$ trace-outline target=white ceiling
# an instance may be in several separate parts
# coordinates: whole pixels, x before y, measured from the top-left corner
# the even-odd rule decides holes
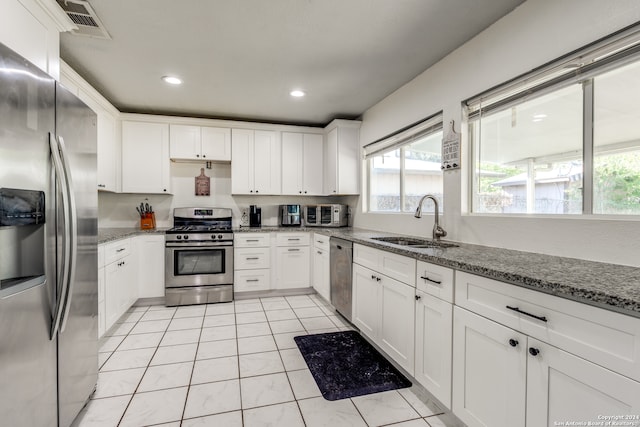
[[[65,34],[61,35],[61,57],[121,111],[189,116],[227,118],[313,125],[324,125],[335,118],[357,118],[366,110],[509,12],[525,0],[88,0],[113,39],[108,40]],[[176,75],[184,80],[184,84],[175,88],[159,80],[163,75]],[[291,89],[303,89],[308,95],[301,99],[290,98]]]

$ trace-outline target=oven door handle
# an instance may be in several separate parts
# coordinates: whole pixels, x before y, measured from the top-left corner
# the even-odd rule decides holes
[[[198,242],[192,241],[190,242],[181,243],[169,242],[165,242],[165,247],[170,248],[181,248],[186,249],[195,248],[193,249],[200,248],[205,248],[228,247],[233,247],[233,242],[215,242],[217,243],[209,242]]]

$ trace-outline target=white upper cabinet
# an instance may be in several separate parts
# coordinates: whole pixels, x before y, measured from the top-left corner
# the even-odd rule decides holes
[[[149,193],[170,194],[169,125],[164,123],[160,123],[129,121],[122,121],[122,191],[130,193]]]
[[[287,132],[282,132],[282,194],[287,195],[323,195],[323,139],[322,135],[316,134],[311,134]]]
[[[53,77],[59,80],[60,74],[59,43],[59,33],[72,29],[73,24],[55,1],[2,0],[0,4],[0,38],[1,42],[22,56]]]
[[[359,194],[360,190],[359,177],[360,154],[359,135],[360,121],[335,120],[324,129],[327,131],[324,153],[324,193],[327,195],[338,195]]]
[[[231,130],[227,128],[195,126],[191,125],[170,124],[170,158],[173,160],[191,160],[214,161],[231,161]]]
[[[112,105],[69,66],[61,61],[60,76],[60,83],[77,96],[97,114],[97,188],[102,191],[119,192],[120,188],[121,152],[121,144],[118,129],[118,110]]]
[[[252,130],[242,129],[232,129],[232,139],[231,188],[232,194],[260,194],[269,195],[280,194],[281,190],[280,179],[281,173],[281,147],[279,133],[275,131]]]

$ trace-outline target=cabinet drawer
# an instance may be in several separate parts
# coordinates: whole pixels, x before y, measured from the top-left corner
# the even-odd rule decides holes
[[[455,298],[456,305],[460,306],[571,353],[638,381],[640,380],[640,319],[628,316],[573,301],[494,280],[457,271],[456,275]]]
[[[270,290],[270,269],[257,269],[255,270],[242,270],[234,272],[234,292],[261,291]]]
[[[235,270],[258,269],[270,268],[270,248],[234,248],[234,258]]]
[[[113,242],[104,245],[104,262],[106,266],[116,260],[128,255],[131,253],[131,243],[129,238],[123,239]]]
[[[452,269],[432,264],[422,261],[417,261],[416,272],[416,285],[417,289],[431,295],[446,301],[453,303],[454,289],[453,285],[454,281],[454,274]]]
[[[330,247],[330,237],[322,234],[314,233],[313,236],[313,243],[315,248],[322,250],[329,251]]]
[[[298,232],[294,233],[276,233],[276,246],[308,246],[310,243],[310,233],[306,232]]]
[[[270,233],[234,233],[234,243],[235,247],[270,247]]]
[[[372,269],[411,286],[415,286],[416,282],[416,261],[415,259],[362,245],[356,244],[353,247],[353,262]]]

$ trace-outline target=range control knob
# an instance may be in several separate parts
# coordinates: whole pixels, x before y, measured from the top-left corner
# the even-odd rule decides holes
[[[218,236],[218,239],[222,239],[223,237],[222,233],[221,235],[220,233]]]
[[[182,236],[181,235],[177,235],[177,239],[180,240],[182,239]]]
[[[190,237],[188,235],[184,235],[184,239],[186,240]]]
[[[216,236],[214,235],[212,235],[210,236],[212,240],[215,240]]]

